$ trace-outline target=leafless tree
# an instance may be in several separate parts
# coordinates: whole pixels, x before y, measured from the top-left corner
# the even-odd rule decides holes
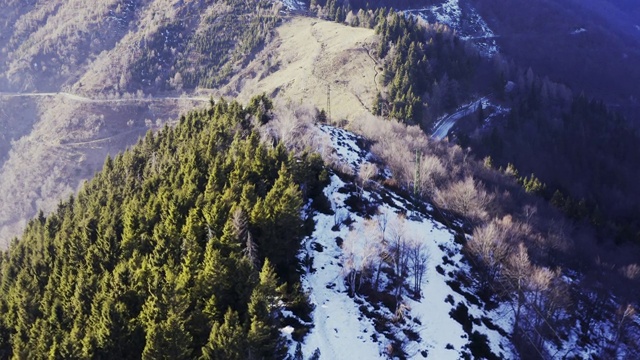
[[[529,224],[531,223],[538,210],[536,206],[528,204],[523,207],[523,214],[526,220],[526,223]]]
[[[388,243],[388,247],[390,255],[390,259],[393,265],[395,277],[394,282],[394,294],[396,299],[396,303],[399,304],[403,286],[404,284],[404,279],[403,275],[407,273],[409,257],[409,242],[406,235],[405,222],[405,218],[399,217],[397,221],[392,224],[389,230]]]
[[[480,261],[478,265],[482,266],[483,273],[481,286],[485,288],[493,283],[497,278],[507,258],[511,251],[512,246],[506,240],[506,236],[504,228],[495,219],[489,223],[474,229],[472,238],[466,243],[466,249],[471,256]]]
[[[522,310],[526,300],[526,292],[530,275],[532,270],[532,265],[530,262],[526,247],[523,243],[520,243],[515,253],[514,253],[508,258],[507,265],[502,274],[507,289],[510,289],[516,293],[517,301],[514,317],[514,333],[518,331],[520,323]]]
[[[378,169],[375,164],[368,162],[364,162],[360,167],[358,173],[358,177],[360,184],[360,195],[361,197],[365,187],[378,173]]]
[[[610,349],[608,349],[610,355],[617,355],[620,347],[620,343],[626,335],[634,330],[638,330],[633,328],[634,320],[637,316],[637,312],[635,308],[632,304],[624,304],[619,307],[616,313],[615,322],[615,331],[613,335],[612,344]]]
[[[387,226],[389,221],[389,217],[387,212],[385,211],[381,211],[383,212],[378,212],[378,213],[375,218],[376,225],[380,232],[382,240],[383,238],[384,240]]]
[[[344,241],[342,246],[343,254],[343,272],[347,283],[349,287],[349,294],[356,295],[360,288],[377,254],[378,249],[374,246],[374,241],[365,235],[360,228],[349,232]]]
[[[413,292],[415,297],[419,299],[421,296],[422,283],[427,269],[427,265],[429,258],[429,254],[425,243],[423,239],[418,239],[414,238],[410,241],[408,253],[410,270],[413,277]]]
[[[527,297],[528,301],[527,306],[531,309],[530,313],[530,322],[535,328],[533,337],[537,338],[537,346],[541,349],[543,340],[542,335],[546,334],[559,341],[561,340],[556,329],[562,310],[567,308],[569,304],[569,291],[566,283],[562,280],[559,270],[554,270],[544,267],[533,266],[528,285],[528,289],[529,293]]]
[[[473,221],[478,222],[487,218],[487,210],[493,199],[493,195],[487,192],[482,185],[474,180],[470,177],[466,177],[464,180],[458,181],[452,184],[444,190],[439,189],[436,193],[435,200],[438,205],[444,208],[455,212],[468,218]]]
[[[349,11],[346,16],[345,21],[345,23],[349,25],[350,26],[357,26],[359,22],[358,23],[358,19],[357,15],[354,14],[353,11]]]
[[[308,147],[317,148],[318,138],[317,132],[313,130],[313,123],[316,116],[316,110],[310,106],[280,102],[275,105],[276,112],[273,115],[274,119],[270,121],[266,125],[266,133],[262,138],[270,137],[280,141],[290,150],[297,151],[301,151]]]
[[[370,263],[369,264],[370,268],[368,272],[371,274],[370,280],[372,288],[376,291],[378,291],[379,282],[381,269],[385,261],[387,252],[386,252],[384,239],[383,235],[380,231],[377,223],[374,219],[369,219],[364,221],[363,228],[364,236],[368,237],[368,243],[374,253]]]
[[[446,170],[440,159],[435,156],[427,155],[422,157],[420,162],[419,177],[419,183],[418,187],[422,196],[432,198],[436,191],[437,187],[441,184],[444,179],[446,174]]]
[[[337,228],[345,221],[346,217],[345,210],[341,208],[337,207],[336,202],[334,201],[332,202],[333,220],[333,225],[336,229]]]
[[[244,243],[248,234],[248,220],[246,215],[241,207],[236,207],[233,212],[231,216],[231,220],[234,232],[237,237],[237,239],[240,243]]]
[[[640,278],[640,266],[635,263],[624,266],[622,269],[620,269],[621,274],[626,278],[632,281]]]
[[[377,214],[374,219],[368,220],[365,221],[365,232],[372,240],[377,252],[377,256],[375,260],[372,264],[375,268],[375,276],[372,277],[372,286],[375,291],[378,291],[381,271],[383,264],[388,261],[390,255],[387,246],[388,243],[385,237],[386,230],[389,219],[388,214],[384,211]]]

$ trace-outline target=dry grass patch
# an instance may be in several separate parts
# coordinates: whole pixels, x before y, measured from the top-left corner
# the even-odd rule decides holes
[[[277,29],[277,39],[258,55],[256,60],[233,78],[229,85],[221,90],[220,95],[233,97],[238,96],[241,101],[245,101],[255,94],[264,92],[292,102],[302,102],[309,103],[321,109],[327,109],[327,85],[331,90],[331,111],[333,120],[351,119],[368,112],[376,93],[375,72],[375,64],[366,51],[377,39],[372,29],[355,28],[331,22],[310,18],[295,17],[286,22]]]

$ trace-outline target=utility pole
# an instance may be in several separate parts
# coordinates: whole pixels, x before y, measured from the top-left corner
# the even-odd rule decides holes
[[[330,125],[331,123],[331,102],[330,95],[331,97],[330,90],[330,84],[327,84],[327,120]]]
[[[415,163],[416,163],[415,169],[414,180],[414,196],[417,196],[419,190],[420,172],[420,163],[421,153],[416,149],[415,153],[416,155]]]

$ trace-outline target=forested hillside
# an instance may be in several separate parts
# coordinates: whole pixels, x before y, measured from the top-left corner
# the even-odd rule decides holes
[[[285,350],[278,331],[279,309],[286,307],[303,315],[308,313],[308,305],[297,284],[294,259],[302,236],[308,230],[301,216],[302,206],[311,198],[320,196],[326,174],[319,156],[303,153],[295,157],[281,145],[268,146],[260,142],[255,125],[268,120],[270,101],[263,97],[254,99],[246,108],[237,103],[221,101],[206,109],[194,111],[183,117],[175,128],[168,127],[154,135],[150,132],[134,147],[105,161],[103,170],[84,186],[78,195],[61,202],[57,210],[48,216],[41,214],[30,222],[21,240],[14,243],[1,257],[0,332],[0,358],[190,358],[199,357],[217,359],[279,358]]]
[[[101,168],[107,153],[112,155],[131,145],[149,129],[157,130],[197,104],[207,101],[212,88],[220,86],[252,60],[255,53],[273,38],[273,30],[281,21],[281,3],[233,0],[215,1],[150,0],[60,1],[24,1],[0,0],[0,144],[0,247],[5,248],[12,237],[21,233],[27,221],[39,211],[52,212],[58,200],[78,190],[80,184]]]
[[[583,94],[572,96],[559,85],[534,76],[530,71],[516,70],[507,73],[509,78],[516,79],[517,87],[503,98],[510,103],[512,109],[506,118],[485,128],[459,135],[464,146],[471,146],[480,158],[489,156],[496,167],[518,169],[511,174],[522,181],[534,179],[542,182],[529,190],[542,196],[575,220],[596,227],[599,238],[613,240],[617,243],[632,242],[640,245],[640,210],[638,206],[640,195],[636,180],[640,174],[637,165],[640,160],[640,151],[637,146],[640,138],[633,125],[621,115],[610,109],[601,101],[589,98]]]
[[[410,358],[636,358],[640,352],[638,309],[640,236],[639,135],[617,108],[499,55],[493,56],[461,38],[455,29],[443,24],[430,24],[415,12],[404,13],[360,1],[314,0],[291,11],[274,1],[206,0],[106,1],[82,13],[87,2],[0,1],[0,44],[7,61],[0,65],[0,123],[3,127],[0,158],[0,236],[6,224],[18,224],[30,210],[42,209],[0,256],[0,358],[196,358],[237,359],[349,357],[348,349],[366,349],[367,357]],[[435,5],[438,0],[396,2],[399,7]],[[247,99],[248,105],[210,97],[210,93]],[[210,105],[177,118],[175,114],[195,103]],[[459,13],[450,0],[445,11]]]
[[[198,86],[210,88],[217,85],[246,61],[251,53],[265,41],[278,20],[278,9],[273,2],[263,0],[251,3],[237,0],[213,1],[147,0],[140,1],[122,0],[109,0],[96,3],[84,0],[62,1],[31,1],[27,2],[4,0],[0,4],[1,50],[6,59],[0,66],[0,89],[19,91],[55,91],[64,88],[87,94],[113,94],[134,93],[139,90],[148,93],[172,90],[193,89]]]

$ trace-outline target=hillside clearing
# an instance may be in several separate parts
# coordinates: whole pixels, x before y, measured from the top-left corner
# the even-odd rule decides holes
[[[309,18],[296,17],[289,20],[277,29],[277,39],[256,56],[256,60],[232,79],[229,84],[221,90],[219,95],[227,97],[236,97],[241,101],[246,101],[253,95],[264,92],[285,100],[295,102],[308,102],[320,109],[327,109],[327,90],[330,85],[331,113],[333,119],[352,119],[368,111],[376,94],[376,64],[367,53],[377,39],[372,29],[350,27],[332,22]]]

